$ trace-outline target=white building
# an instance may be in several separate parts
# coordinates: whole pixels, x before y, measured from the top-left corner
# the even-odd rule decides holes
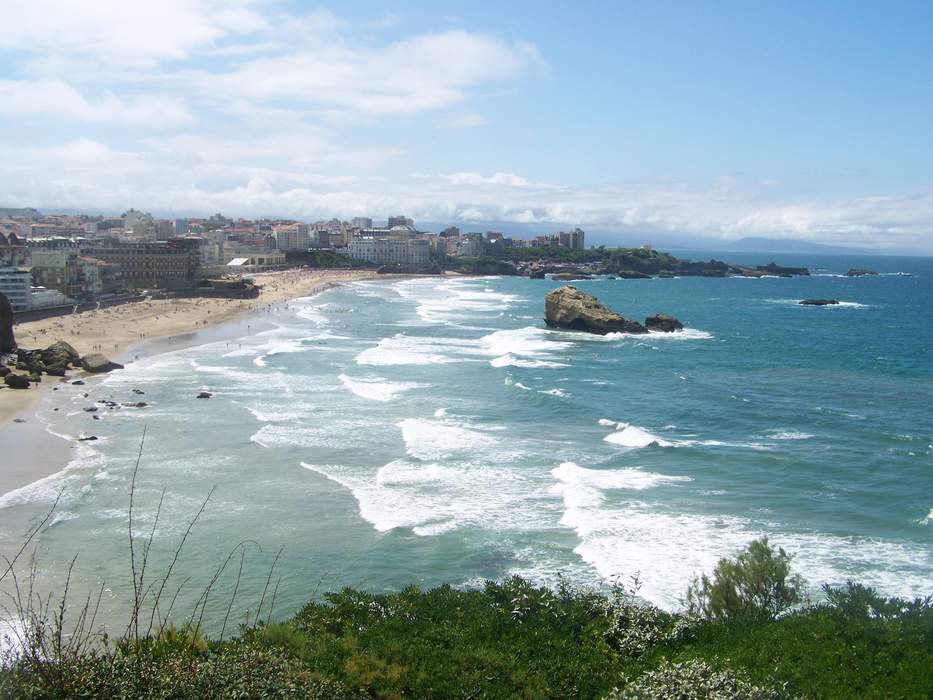
[[[272,234],[277,249],[282,251],[289,250],[307,250],[311,245],[310,227],[305,224],[291,224],[275,227]]]
[[[70,298],[66,296],[58,290],[45,288],[47,287],[33,287],[31,291],[30,304],[30,308],[42,308],[65,305],[74,302]]]
[[[455,239],[448,239],[448,247],[447,254],[451,256],[474,257],[479,257],[483,255],[483,245],[482,236],[478,234],[467,234]],[[455,245],[450,245],[455,241]]]
[[[9,265],[0,262],[0,290],[8,299],[14,311],[24,310],[30,307],[31,287],[31,274],[29,268]]]
[[[349,250],[351,258],[381,265],[427,265],[430,261],[430,252],[429,241],[422,239],[407,240],[403,239],[381,238],[356,238],[349,243]]]

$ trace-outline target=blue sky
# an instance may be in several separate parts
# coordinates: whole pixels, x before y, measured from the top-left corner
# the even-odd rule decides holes
[[[419,220],[591,227],[649,240],[681,235],[720,241],[752,236],[791,238],[906,251],[933,251],[933,4],[900,2],[508,3],[339,2],[318,4],[272,0],[116,0],[1,2],[0,89],[0,206],[121,211],[131,206],[163,214],[282,215],[305,219],[407,213]]]

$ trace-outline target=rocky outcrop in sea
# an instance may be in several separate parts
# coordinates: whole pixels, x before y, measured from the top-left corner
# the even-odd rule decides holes
[[[545,321],[548,326],[569,330],[581,331],[603,335],[614,332],[643,334],[648,332],[647,328],[636,321],[627,319],[599,303],[596,297],[586,294],[568,284],[551,292],[545,297]]]

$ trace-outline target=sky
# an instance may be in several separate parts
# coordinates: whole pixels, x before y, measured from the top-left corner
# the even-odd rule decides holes
[[[303,220],[405,214],[419,221],[540,228],[591,227],[639,243],[675,237],[722,243],[748,237],[774,237],[898,252],[933,252],[933,2],[623,2],[305,2],[278,0],[0,0],[0,206],[119,213],[133,206],[161,216],[206,215],[294,217]]]

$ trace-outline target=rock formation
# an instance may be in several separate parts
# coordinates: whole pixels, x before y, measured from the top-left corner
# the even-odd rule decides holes
[[[0,353],[8,352],[16,348],[16,344],[13,329],[13,312],[10,302],[4,294],[0,292]]]
[[[550,327],[581,331],[604,335],[612,332],[635,333],[648,333],[647,329],[636,321],[629,320],[599,304],[596,298],[568,285],[559,288],[549,293],[545,299],[545,322]]]
[[[800,305],[822,306],[829,305],[836,305],[840,303],[838,300],[832,299],[806,299],[799,302]]]
[[[847,271],[847,276],[852,277],[871,275],[877,275],[878,273],[872,270],[867,269],[863,268],[852,268]]]
[[[122,369],[123,365],[111,361],[103,355],[99,353],[93,353],[83,356],[80,360],[81,366],[87,371],[93,373],[99,373],[108,372],[114,369]]]
[[[25,376],[13,373],[9,373],[4,378],[4,382],[10,389],[28,389],[30,385],[29,379]]]
[[[675,317],[662,313],[658,313],[645,319],[645,326],[649,331],[672,332],[683,330],[683,324]]]

